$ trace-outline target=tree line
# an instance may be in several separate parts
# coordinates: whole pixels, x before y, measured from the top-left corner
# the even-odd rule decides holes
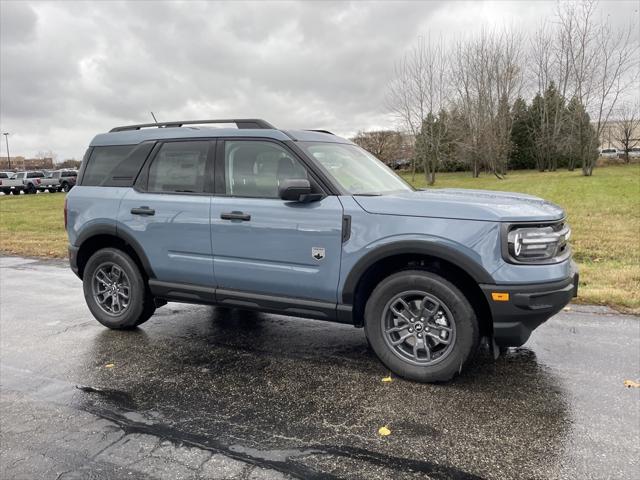
[[[639,45],[633,25],[625,29],[613,28],[609,21],[597,19],[597,5],[594,0],[573,3],[559,2],[555,18],[539,27],[531,37],[515,30],[487,31],[445,45],[444,41],[421,38],[396,65],[388,91],[387,105],[407,134],[416,140],[412,168],[424,172],[427,182],[433,185],[438,170],[465,169],[477,177],[483,171],[502,177],[509,168],[536,168],[540,170],[554,170],[560,167],[580,168],[585,176],[592,176],[598,154],[599,139],[607,123],[637,79]]]

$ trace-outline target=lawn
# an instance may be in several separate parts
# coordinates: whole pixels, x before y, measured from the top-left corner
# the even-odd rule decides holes
[[[67,238],[64,229],[64,217],[63,210],[65,194],[61,193],[39,193],[35,195],[0,196],[0,251],[6,253],[30,256],[55,257],[63,257],[67,255]]]
[[[573,229],[572,242],[575,258],[581,269],[580,302],[613,306],[626,311],[640,313],[640,165],[627,166],[613,166],[597,169],[592,177],[584,177],[578,172],[565,172],[543,173],[527,171],[509,173],[503,181],[489,175],[474,179],[467,173],[446,173],[438,175],[436,187],[475,188],[523,192],[539,196],[560,204],[567,210],[569,221]],[[52,194],[45,193],[36,195],[0,196],[0,251],[6,253],[33,256],[62,257],[66,256],[66,237],[63,227],[63,209],[64,195],[60,193]],[[416,175],[414,186],[425,187],[423,176]],[[404,176],[411,182],[411,175]]]

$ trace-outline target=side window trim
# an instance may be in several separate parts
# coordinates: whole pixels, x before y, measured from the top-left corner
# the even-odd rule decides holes
[[[313,187],[319,190],[325,196],[330,195],[313,169],[293,150],[284,143],[274,139],[258,137],[220,137],[217,143],[215,165],[216,170],[215,183],[215,189],[216,195],[232,198],[276,199],[278,198],[258,196],[255,197],[230,195],[226,190],[226,142],[238,142],[242,141],[255,142],[272,143],[280,147],[304,168]]]
[[[213,185],[215,168],[214,163],[216,144],[216,139],[198,138],[182,138],[180,139],[170,139],[162,141],[158,141],[151,151],[143,165],[134,183],[133,188],[140,193],[149,193],[165,195],[193,195],[200,196],[204,195],[209,196],[213,195],[214,189]],[[150,192],[148,187],[149,177],[149,172],[152,164],[158,157],[159,152],[165,144],[172,143],[188,143],[190,142],[207,142],[207,151],[205,167],[205,180],[202,192],[174,192],[166,191]]]

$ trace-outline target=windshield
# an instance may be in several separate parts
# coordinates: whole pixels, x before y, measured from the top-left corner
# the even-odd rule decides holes
[[[347,192],[352,195],[380,195],[393,192],[414,190],[409,185],[379,160],[365,150],[355,145],[349,144],[305,142],[300,142],[299,145],[318,161],[325,171],[329,175]]]

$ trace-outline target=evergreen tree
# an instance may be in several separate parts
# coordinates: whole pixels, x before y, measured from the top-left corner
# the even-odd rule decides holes
[[[509,159],[509,166],[513,169],[536,169],[536,160],[534,156],[534,144],[532,136],[532,124],[530,112],[525,100],[519,96],[514,103],[512,110],[513,126],[512,125],[511,139],[512,147]]]
[[[563,143],[567,152],[568,162],[568,168],[571,172],[579,164],[584,164],[586,158],[588,164],[597,158],[598,154],[598,140],[596,131],[584,106],[577,97],[573,97],[569,103],[566,110],[566,122],[564,128]]]

